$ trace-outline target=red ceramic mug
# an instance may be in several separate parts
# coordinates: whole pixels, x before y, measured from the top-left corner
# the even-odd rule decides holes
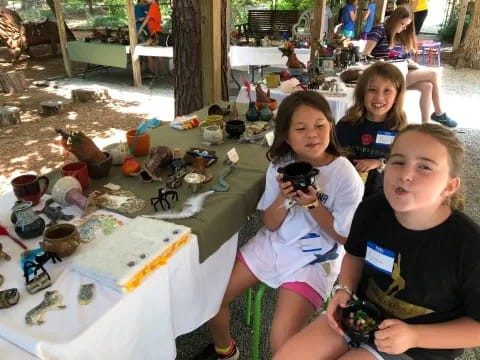
[[[72,162],[64,165],[61,169],[62,176],[71,176],[77,179],[80,183],[83,191],[87,188],[89,183],[88,173],[88,169],[86,163],[80,162]]]
[[[28,174],[15,177],[11,182],[15,196],[19,200],[31,201],[33,205],[38,204],[39,200],[47,190],[49,185],[49,179],[45,176],[41,176],[39,177],[33,174]],[[41,188],[40,182],[44,183]]]

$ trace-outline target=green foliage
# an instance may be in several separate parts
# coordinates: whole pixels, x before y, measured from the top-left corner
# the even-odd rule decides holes
[[[458,17],[454,19],[452,19],[446,27],[442,29],[439,33],[440,40],[446,42],[453,43],[458,22]],[[463,28],[462,39],[462,41],[465,34],[470,22],[470,15],[466,15],[464,24]]]
[[[315,7],[314,6],[314,4],[315,0],[278,0],[276,3],[276,9],[281,10],[292,10],[296,9],[298,10],[302,10]]]
[[[128,18],[115,15],[98,15],[92,17],[88,19],[88,25],[91,27],[116,27],[118,26],[127,24],[127,19]]]
[[[36,20],[48,18],[49,19],[55,19],[55,17],[51,11],[50,9],[43,9],[41,10],[36,10],[20,11],[18,12],[20,17],[21,17],[22,21],[36,21]]]

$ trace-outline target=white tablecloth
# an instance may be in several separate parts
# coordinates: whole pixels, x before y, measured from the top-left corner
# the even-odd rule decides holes
[[[282,54],[278,47],[260,47],[238,46],[230,46],[230,66],[232,67],[252,65],[258,66],[263,65],[285,65],[287,61],[287,57],[282,57]],[[310,58],[310,49],[294,49],[298,59],[306,64]]]
[[[353,93],[354,89],[352,88],[345,87],[344,91],[348,95],[344,97],[333,97],[325,96],[330,106],[333,116],[337,122],[343,117],[346,111],[349,107],[353,105]],[[280,102],[290,94],[283,93],[279,88],[275,88],[270,90],[270,96],[278,101],[278,106],[280,106]],[[236,99],[237,103],[248,103],[249,101],[246,89],[242,87],[239,92]],[[256,94],[253,86],[251,92],[252,101],[256,101]],[[267,91],[266,87],[264,90]]]
[[[173,58],[173,47],[151,46],[146,45],[142,44],[138,44],[140,45],[137,45],[134,51],[133,59],[136,60],[140,56],[147,56],[162,57]]]
[[[68,307],[64,310],[52,311],[45,314],[45,323],[40,326],[27,326],[24,319],[26,312],[42,301],[45,290],[33,295],[26,293],[23,276],[19,263],[21,248],[7,237],[0,237],[4,250],[13,257],[8,263],[1,259],[0,273],[6,278],[2,289],[18,288],[21,293],[19,303],[11,308],[1,310],[0,325],[0,339],[1,359],[16,359],[16,357],[3,357],[7,353],[13,356],[22,352],[9,342],[42,359],[83,359],[176,359],[175,337],[193,330],[208,320],[217,312],[231,272],[237,248],[237,235],[233,237],[203,263],[199,263],[198,238],[194,236],[170,258],[167,265],[159,268],[144,280],[140,287],[128,294],[123,294],[96,283],[96,296],[90,305],[78,305],[77,295],[80,284],[92,282],[90,279],[70,269],[68,256],[59,264],[48,263],[47,268],[54,282],[48,290],[58,290],[63,296],[63,303]],[[7,225],[10,233],[16,234],[9,220],[11,206],[15,200],[13,193],[0,197],[0,224]],[[23,241],[31,248],[38,247],[38,239]],[[65,213],[78,215],[77,208],[67,206]],[[80,252],[89,246],[82,243],[76,251]],[[101,241],[102,235],[100,230],[95,241]],[[128,221],[118,215],[110,213],[116,217]]]

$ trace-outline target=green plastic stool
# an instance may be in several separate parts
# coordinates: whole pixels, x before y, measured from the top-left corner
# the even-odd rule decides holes
[[[267,286],[263,282],[259,286],[255,296],[254,320],[253,329],[252,357],[252,360],[258,360],[259,358],[260,329],[261,311],[262,297]],[[247,292],[247,302],[246,319],[245,321],[247,326],[250,326],[251,322],[251,310],[252,290],[250,287]]]

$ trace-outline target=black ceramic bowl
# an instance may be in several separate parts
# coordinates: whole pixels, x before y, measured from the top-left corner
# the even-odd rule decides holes
[[[89,176],[93,178],[97,178],[108,177],[111,165],[112,165],[112,158],[110,154],[111,153],[104,152],[105,156],[106,154],[106,159],[98,162],[87,162],[88,174]]]
[[[245,122],[241,120],[230,120],[226,122],[225,128],[230,137],[234,138],[238,138],[244,133],[245,129]]]
[[[344,308],[342,310],[341,324],[344,331],[351,339],[353,346],[358,346],[359,343],[366,343],[373,340],[373,333],[377,330],[378,326],[382,319],[380,312],[374,304],[365,300],[358,300],[351,303]]]
[[[284,175],[282,179],[283,182],[291,182],[295,190],[300,190],[304,192],[308,192],[308,187],[314,185],[315,176],[319,173],[318,169],[314,168],[310,163],[304,162],[295,162],[283,167],[279,168],[278,172]]]

